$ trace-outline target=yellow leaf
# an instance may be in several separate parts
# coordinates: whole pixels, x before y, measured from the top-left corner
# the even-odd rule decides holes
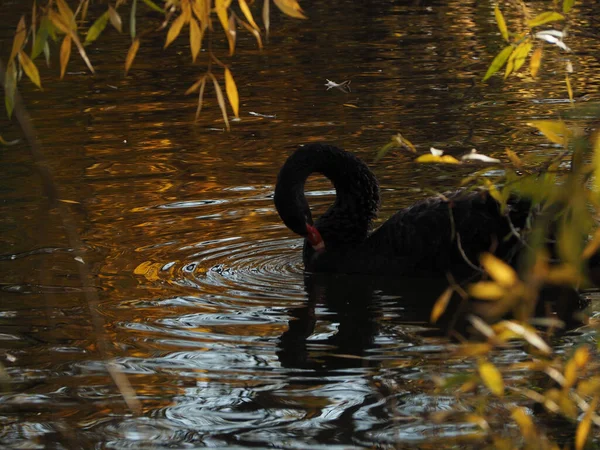
[[[498,6],[496,4],[494,11],[495,16],[498,26],[499,29],[504,40],[508,42],[509,40],[508,35],[508,31],[505,20]]]
[[[568,14],[572,8],[575,2],[575,0],[564,0],[563,3],[562,9],[564,14]]]
[[[476,283],[469,286],[468,292],[471,296],[482,300],[486,300],[493,301],[502,299],[507,293],[505,289],[497,283],[489,281],[481,281]]]
[[[234,79],[229,69],[225,67],[225,80],[226,92],[235,117],[239,119],[239,99],[237,87]]]
[[[575,362],[576,366],[580,369],[585,368],[590,358],[590,353],[588,347],[584,345],[584,346],[579,347],[576,351],[573,357],[573,359]]]
[[[523,65],[528,55],[532,48],[532,43],[529,39],[518,46],[515,52],[516,54],[514,62],[514,72],[517,72]]]
[[[564,389],[568,389],[575,384],[577,380],[578,374],[576,362],[572,359],[566,363],[564,373],[565,381],[563,387]]]
[[[22,16],[18,24],[13,41],[12,49],[10,57],[9,62],[13,60],[17,55],[23,46],[27,34],[26,29],[25,18],[26,17]]]
[[[441,155],[441,156],[430,154],[425,154],[418,157],[415,161],[421,163],[433,163],[456,164],[461,164],[458,160],[450,155]]]
[[[218,82],[212,73],[209,75],[213,81],[213,84],[215,88],[216,93],[219,106],[221,110],[224,121],[226,125],[227,130],[230,131],[230,127],[225,104],[224,99],[221,88]]]
[[[98,18],[89,29],[86,35],[85,44],[95,41],[100,35],[105,28],[109,20],[109,12],[107,11]]]
[[[513,287],[518,281],[518,277],[514,269],[507,264],[490,253],[483,253],[480,258],[480,261],[483,267],[486,271],[500,286],[508,288]]]
[[[59,10],[59,13],[65,24],[67,24],[71,30],[76,30],[76,25],[74,15],[72,11],[68,5],[65,0],[55,0]]]
[[[166,48],[177,38],[180,33],[182,28],[185,23],[185,16],[181,13],[173,22],[167,34],[166,42],[165,43],[164,48]]]
[[[485,360],[481,360],[478,365],[478,369],[480,377],[484,383],[493,394],[500,397],[504,395],[504,385],[501,373],[500,372],[495,365]]]
[[[227,10],[232,0],[215,0],[215,9],[220,22],[225,33],[229,44],[230,55],[234,54],[235,46],[235,29],[232,29],[229,19]]]
[[[494,59],[490,65],[483,79],[484,82],[491,77],[495,73],[501,69],[506,62],[513,51],[515,46],[509,45],[499,52]]]
[[[53,25],[61,31],[70,37],[75,44],[82,58],[91,72],[96,73],[75,31],[68,26],[63,20],[62,17],[53,10],[48,10],[48,16]]]
[[[151,281],[155,281],[161,278],[159,275],[162,265],[159,263],[148,261],[146,261],[139,264],[134,270],[134,274],[144,276],[147,280]]]
[[[210,1],[204,0],[192,0],[191,6],[194,14],[200,23],[200,29],[205,30],[208,26],[208,17],[210,5]]]
[[[523,164],[521,160],[516,153],[511,150],[507,148],[506,147],[505,151],[508,157],[513,165],[518,168],[522,168]]]
[[[545,281],[552,284],[558,285],[562,285],[575,286],[582,282],[582,278],[578,270],[573,265],[569,264],[562,264],[560,265],[549,268],[545,276]]]
[[[262,17],[265,28],[265,32],[268,40],[269,29],[270,27],[270,0],[264,0],[263,5]]]
[[[547,138],[552,142],[566,147],[571,136],[572,132],[568,129],[563,121],[541,120],[536,121],[528,122],[528,125],[535,127]]]
[[[19,61],[21,66],[27,75],[33,83],[41,89],[41,82],[39,73],[37,68],[31,59],[27,55],[24,51],[18,51]]]
[[[291,17],[303,19],[306,19],[301,8],[296,0],[274,0],[274,2],[279,9],[285,14]]]
[[[489,354],[493,347],[490,343],[464,343],[459,346],[453,354],[460,357],[468,357],[481,356]]]
[[[536,330],[531,327],[522,325],[522,324],[512,321],[503,321],[495,325],[495,329],[499,330],[504,329],[511,331],[511,332],[523,337],[528,343],[542,352],[549,355],[552,351],[548,344],[537,334]]]
[[[528,21],[527,24],[530,28],[536,27],[550,22],[564,20],[564,16],[559,13],[551,11],[549,11],[540,14],[534,18]]]
[[[206,77],[206,75],[205,75],[201,77],[191,86],[191,87],[186,90],[185,95],[196,92],[203,81]]]
[[[532,77],[536,77],[540,67],[541,63],[543,50],[542,47],[538,47],[534,52],[531,58],[530,63],[530,72]]]
[[[591,427],[592,421],[592,415],[593,415],[598,403],[598,397],[596,396],[589,405],[587,410],[583,418],[579,424],[576,431],[575,442],[575,450],[581,450],[585,447]]]
[[[247,0],[238,0],[238,3],[243,13],[247,20],[254,29],[258,30],[259,28],[254,19],[246,1]]]
[[[263,46],[261,37],[260,32],[260,30],[253,28],[253,27],[242,20],[240,20],[239,23],[246,28],[249,32],[255,36],[255,37],[260,50]]]
[[[122,20],[120,16],[116,10],[111,6],[109,4],[109,9],[108,11],[111,24],[113,25],[115,29],[117,29],[121,34],[122,30]]]
[[[569,75],[567,74],[565,78],[565,80],[567,88],[568,95],[571,102],[572,104],[573,102],[573,94],[572,87],[570,81]]]
[[[516,407],[510,412],[513,418],[519,427],[523,436],[528,440],[532,439],[535,435],[535,427],[533,422],[531,418],[524,409],[520,407]]]
[[[453,293],[452,287],[448,287],[439,297],[436,301],[432,309],[430,319],[431,323],[436,323],[440,316],[444,313],[451,298]]]
[[[63,40],[60,51],[60,68],[61,72],[60,76],[61,80],[64,76],[68,62],[70,57],[72,40],[70,35],[66,35]]]
[[[581,380],[577,387],[577,394],[585,396],[592,395],[596,395],[600,393],[600,376],[594,376],[589,378]]]
[[[125,64],[125,74],[127,75],[128,72],[135,58],[137,53],[140,46],[140,42],[139,38],[136,38],[132,43],[128,51]]]
[[[190,20],[190,46],[192,54],[193,61],[195,61],[200,51],[202,42],[202,32],[198,23],[196,19],[192,17]]]

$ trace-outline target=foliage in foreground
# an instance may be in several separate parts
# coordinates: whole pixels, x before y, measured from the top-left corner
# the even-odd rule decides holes
[[[52,48],[60,43],[60,78],[64,77],[74,46],[91,73],[96,72],[86,52],[86,46],[98,39],[109,23],[121,34],[124,29],[124,17],[128,18],[129,34],[132,41],[124,63],[125,75],[130,70],[140,47],[142,40],[152,33],[167,31],[164,47],[166,48],[187,29],[189,33],[189,40],[192,62],[196,61],[202,48],[206,48],[207,68],[204,74],[187,90],[186,94],[199,92],[196,120],[202,108],[204,91],[208,80],[212,82],[225,124],[229,130],[229,124],[223,91],[213,68],[217,66],[222,68],[226,94],[235,118],[239,117],[239,99],[237,87],[230,69],[214,54],[212,45],[216,18],[226,39],[230,55],[234,54],[238,27],[245,29],[255,37],[258,47],[262,49],[262,33],[246,0],[236,0],[237,9],[233,8],[232,0],[165,0],[162,7],[151,0],[139,0],[140,5],[163,16],[157,25],[143,23],[141,32],[137,19],[138,13],[138,0],[116,0],[112,6],[109,2],[106,10],[85,29],[91,19],[88,15],[91,0],[78,0],[75,12],[65,0],[47,0],[45,4],[39,5],[34,1],[28,27],[25,15],[21,18],[17,26],[5,75],[5,105],[8,116],[12,115],[17,84],[22,71],[38,88],[42,89],[41,79],[35,60],[43,54],[49,66]],[[297,0],[272,0],[285,15],[296,18],[305,18]],[[270,23],[270,0],[263,0],[262,16],[265,33],[268,37]]]

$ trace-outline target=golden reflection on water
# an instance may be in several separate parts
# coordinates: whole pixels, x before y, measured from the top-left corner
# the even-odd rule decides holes
[[[424,319],[413,311],[409,292],[401,300],[356,279],[328,284],[304,278],[300,257],[301,243],[282,225],[271,203],[277,170],[297,144],[324,140],[351,149],[368,161],[383,185],[382,217],[426,194],[425,188],[443,192],[472,171],[464,166],[452,172],[440,167],[414,165],[412,156],[394,152],[375,165],[375,152],[399,131],[426,153],[431,145],[458,155],[476,146],[482,153],[499,155],[507,146],[518,152],[552,152],[525,122],[569,109],[562,74],[565,55],[547,48],[539,80],[517,75],[503,83],[499,75],[486,84],[479,82],[492,57],[502,47],[489,3],[445,2],[314,2],[305,8],[311,19],[302,23],[278,18],[266,50],[259,55],[242,42],[232,65],[242,100],[242,118],[225,134],[216,101],[208,96],[198,125],[193,123],[194,98],[182,95],[203,67],[183,65],[177,51],[188,52],[184,40],[174,42],[172,53],[148,45],[128,78],[123,78],[112,59],[122,60],[124,50],[107,43],[93,46],[93,60],[106,69],[93,77],[77,72],[81,63],[76,61],[62,83],[43,70],[45,92],[34,92],[27,83],[21,83],[61,192],[77,222],[102,301],[99,310],[116,364],[128,377],[143,406],[143,417],[131,417],[98,356],[97,339],[60,221],[40,198],[39,180],[23,146],[3,149],[0,227],[3,236],[0,322],[3,362],[12,377],[17,398],[8,396],[0,442],[8,448],[31,445],[66,424],[78,439],[101,446],[133,447],[147,445],[266,446],[278,441],[310,449],[320,444],[345,446],[444,445],[473,437],[473,431],[458,424],[441,431],[428,414],[448,408],[455,400],[432,394],[430,375],[459,372],[464,362],[448,359],[448,342],[424,337],[417,332]],[[596,1],[581,7],[572,26],[576,71],[572,77],[576,99],[597,99],[600,84],[594,27]],[[333,198],[330,183],[315,178],[309,182],[310,202],[322,211]],[[352,80],[350,93],[325,89],[325,80]],[[1,119],[4,139],[18,132]],[[414,298],[427,300],[424,286],[415,286]],[[250,116],[249,111],[277,117]],[[506,14],[512,24],[518,16]],[[528,4],[534,10],[543,3]]]

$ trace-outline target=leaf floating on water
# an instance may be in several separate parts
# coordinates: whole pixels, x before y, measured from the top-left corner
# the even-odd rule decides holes
[[[500,372],[497,367],[493,364],[485,360],[481,360],[478,365],[478,370],[481,378],[484,383],[493,394],[501,398],[504,394],[504,385],[502,376]]]
[[[485,81],[490,78],[490,77],[501,69],[504,65],[513,51],[515,46],[509,45],[499,52],[494,59],[490,65],[483,79]]]
[[[303,19],[308,18],[304,15],[300,6],[296,0],[274,0],[274,2],[279,9],[285,14],[291,17]]]
[[[21,66],[30,80],[39,88],[42,89],[40,77],[38,70],[33,61],[29,58],[25,52],[19,51],[18,55]]]
[[[234,79],[229,69],[225,67],[225,74],[224,72],[226,91],[227,95],[235,117],[239,119],[239,99],[237,87]]]
[[[140,42],[139,38],[136,38],[132,43],[128,51],[125,64],[125,74],[127,75],[128,72],[135,58],[140,46]]]
[[[551,22],[560,21],[565,19],[563,15],[559,13],[553,11],[549,11],[540,14],[534,18],[528,21],[527,24],[530,28],[532,28]]]
[[[498,6],[496,4],[494,11],[495,16],[498,27],[502,36],[504,40],[508,42],[509,41],[508,32],[508,31],[505,20]]]
[[[347,80],[342,82],[343,83],[337,83],[328,79],[326,79],[327,83],[324,85],[328,88],[326,89],[329,90],[335,88],[345,93],[347,93],[351,92],[350,86],[351,80]]]
[[[457,159],[450,155],[446,155],[438,156],[430,154],[426,154],[418,157],[415,161],[421,163],[432,163],[455,164],[461,164]]]

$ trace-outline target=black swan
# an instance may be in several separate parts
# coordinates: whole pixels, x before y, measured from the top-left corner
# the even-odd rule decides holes
[[[274,197],[275,206],[282,220],[289,229],[305,238],[303,257],[306,270],[314,272],[358,273],[403,276],[428,276],[441,275],[449,271],[457,275],[473,273],[481,252],[493,252],[500,258],[513,263],[523,244],[513,231],[526,226],[530,213],[530,202],[524,199],[512,198],[505,214],[501,213],[498,203],[486,192],[457,191],[442,197],[427,198],[399,211],[376,230],[370,233],[371,224],[376,217],[380,199],[378,182],[366,164],[354,155],[331,145],[312,143],[298,148],[286,161],[279,172]],[[336,202],[314,223],[304,191],[305,180],[313,173],[319,173],[330,179],[336,190]]]

